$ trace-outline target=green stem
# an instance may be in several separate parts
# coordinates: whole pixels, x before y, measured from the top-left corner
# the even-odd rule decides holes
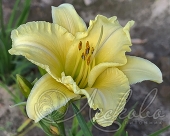
[[[14,136],[25,136],[26,134],[27,133],[32,129],[38,125],[35,123],[34,123],[26,129],[24,129],[26,130],[21,133]]]
[[[17,132],[20,132],[24,130],[26,128],[24,127],[28,127],[27,126],[32,120],[28,118],[28,119],[24,121],[24,122],[17,130]]]

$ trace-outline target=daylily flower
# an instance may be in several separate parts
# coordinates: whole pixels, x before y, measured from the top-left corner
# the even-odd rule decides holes
[[[162,83],[162,74],[158,67],[149,61],[138,57],[125,55],[125,52],[130,52],[131,40],[129,30],[134,23],[134,21],[130,21],[123,27],[120,25],[115,16],[108,18],[99,14],[95,19],[90,21],[88,29],[85,23],[77,13],[72,5],[68,4],[63,4],[58,7],[52,7],[52,15],[53,23],[43,22],[45,21],[31,22],[22,25],[12,32],[11,36],[12,40],[12,49],[9,50],[10,54],[21,55],[25,56],[28,60],[47,71],[46,75],[42,76],[32,89],[27,101],[26,110],[29,117],[37,122],[50,113],[42,110],[41,113],[41,117],[37,112],[35,106],[38,100],[42,94],[51,90],[54,92],[61,92],[67,99],[66,101],[63,96],[58,99],[53,93],[49,94],[53,103],[53,110],[56,110],[63,106],[69,101],[86,97],[91,108],[99,110],[92,119],[102,126],[108,126],[112,124],[124,107],[130,90],[130,85],[145,80],[150,80],[158,83]]]

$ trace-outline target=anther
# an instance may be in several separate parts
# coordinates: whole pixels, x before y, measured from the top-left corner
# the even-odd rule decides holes
[[[91,64],[90,63],[90,60],[91,56],[89,56],[87,60],[87,65]]]
[[[78,45],[79,50],[83,49],[82,48],[82,42],[80,41]]]
[[[85,55],[86,54],[82,53],[81,57],[84,61],[85,59]]]
[[[89,41],[87,41],[86,44],[86,48],[87,48],[91,47],[89,45]]]
[[[89,53],[90,48],[86,48],[85,54],[88,55]]]
[[[94,51],[94,48],[92,46],[91,53],[92,55]]]
[[[86,42],[86,47],[85,54],[88,55],[90,50],[89,41]]]

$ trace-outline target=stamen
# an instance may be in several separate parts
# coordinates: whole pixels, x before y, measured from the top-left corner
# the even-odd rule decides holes
[[[85,72],[84,75],[83,79],[80,84],[79,86],[83,88],[88,84],[88,76],[90,72],[91,67],[90,69],[88,66],[88,70],[86,74]]]
[[[89,41],[86,42],[86,47],[85,54],[88,55],[90,50]]]
[[[82,49],[82,41],[80,41],[78,45],[79,52],[77,49],[76,52],[77,58],[76,59],[76,63],[72,72],[71,76],[74,77],[77,69],[80,61],[81,61],[81,58],[84,59],[82,58],[86,59],[82,56],[81,52],[82,53],[80,50]]]
[[[80,41],[78,45],[78,49],[81,50],[82,48],[82,41]]]
[[[92,46],[91,53],[92,55],[94,51],[94,48]]]
[[[89,49],[90,48],[86,49],[85,54],[88,55],[89,53]]]
[[[85,53],[83,52],[81,56],[82,59],[85,60]]]
[[[77,84],[79,84],[83,77],[84,73],[85,70],[87,66],[86,67],[86,62],[84,61],[82,61],[80,70],[78,75],[75,80]]]
[[[88,76],[90,72],[93,67],[93,64],[91,67],[90,65],[88,66],[86,65],[88,69],[86,69],[86,70],[83,75],[84,75],[80,84],[79,85],[80,87],[85,88],[85,87],[88,83]],[[92,64],[96,63],[95,62],[94,63],[95,59]]]
[[[75,65],[72,73],[71,75],[73,78],[75,74],[79,63],[81,59],[81,57],[79,57],[81,53],[79,52],[77,52],[77,57],[78,55],[76,62],[76,64]]]
[[[79,83],[79,87],[83,88],[81,87],[84,87],[82,85],[85,81],[87,77],[89,66],[86,65],[86,61],[83,61],[84,67],[82,73],[78,73],[81,75],[81,79],[80,82],[76,82]]]
[[[91,55],[90,55],[87,60],[87,65],[91,64],[90,63],[90,61]]]
[[[91,47],[89,45],[89,41],[87,41],[86,44],[86,48],[87,48]]]

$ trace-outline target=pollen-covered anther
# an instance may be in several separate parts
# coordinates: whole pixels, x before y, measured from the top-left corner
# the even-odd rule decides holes
[[[85,54],[88,55],[89,53],[89,49],[86,48]]]
[[[90,60],[91,56],[90,55],[87,59],[87,65],[91,64],[90,63]]]
[[[90,50],[90,48],[89,41],[86,42],[86,47],[85,54],[88,55]]]
[[[82,48],[82,41],[80,41],[78,45],[78,49],[81,50]]]
[[[85,56],[84,51],[81,56],[82,59],[85,60]]]
[[[91,53],[92,55],[94,51],[94,48],[92,46]]]

